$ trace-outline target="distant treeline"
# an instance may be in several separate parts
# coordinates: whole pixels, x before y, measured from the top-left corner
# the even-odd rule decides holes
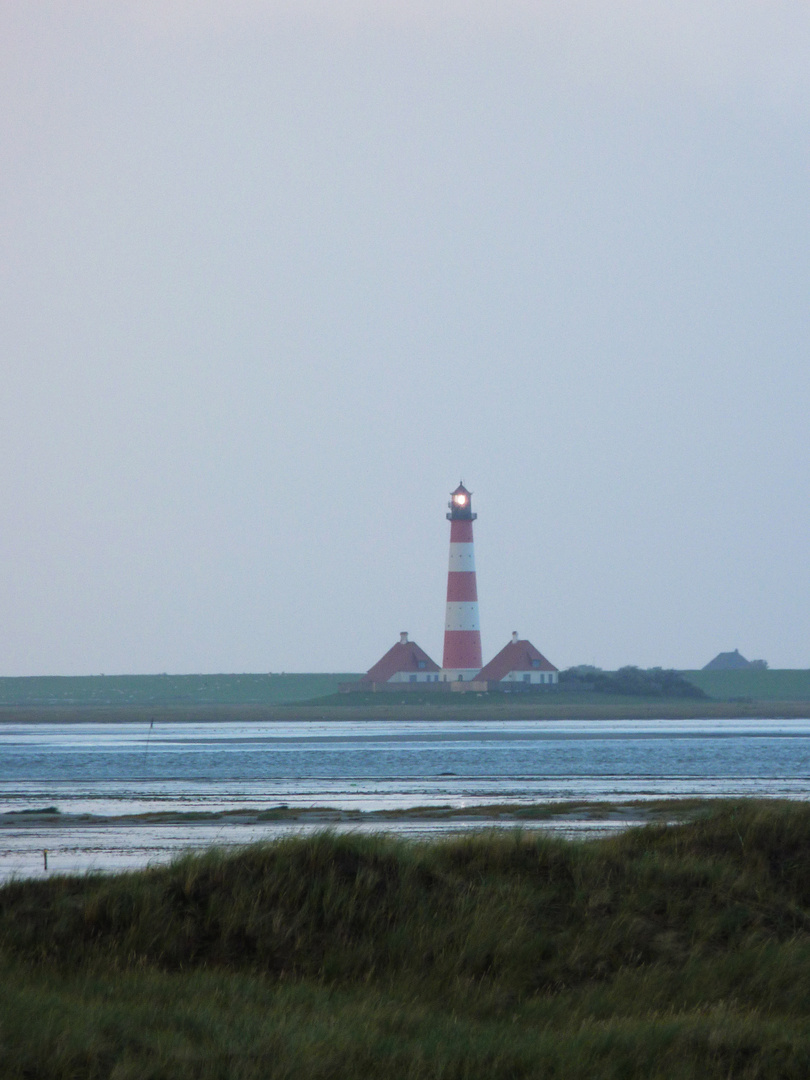
[[[646,670],[633,666],[625,666],[614,672],[607,672],[585,665],[562,671],[559,676],[559,683],[564,689],[630,696],[706,699],[708,695],[701,689],[689,681],[677,670],[656,668]]]

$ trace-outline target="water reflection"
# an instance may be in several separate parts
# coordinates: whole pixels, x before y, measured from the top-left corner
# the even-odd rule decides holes
[[[55,805],[63,815],[91,814],[95,820],[160,811],[173,813],[319,806],[370,811],[444,805],[462,808],[498,803],[526,803],[571,800],[625,801],[635,799],[758,795],[810,798],[810,720],[735,720],[529,721],[184,723],[126,724],[0,724],[0,835],[0,875],[37,873],[43,847],[51,850],[49,865],[56,870],[124,868],[167,857],[188,844],[243,843],[301,826],[167,823],[118,826],[112,820],[52,829],[46,822],[23,825],[10,812]],[[415,835],[431,835],[450,826],[440,822],[406,822],[388,826]],[[596,824],[570,822],[558,828],[592,830]],[[476,821],[452,827],[481,827]]]

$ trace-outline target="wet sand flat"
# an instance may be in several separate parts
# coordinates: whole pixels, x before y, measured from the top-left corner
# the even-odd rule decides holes
[[[535,830],[572,839],[600,838],[639,824],[685,821],[710,805],[702,800],[661,800],[624,803],[564,803],[525,805],[495,805],[464,808],[445,806],[363,812],[328,807],[252,809],[216,813],[194,812],[161,812],[130,815],[59,814],[47,808],[0,814],[0,882],[13,879],[91,872],[121,872],[166,862],[185,851],[214,847],[229,848],[327,829],[339,832],[389,833],[412,839],[435,839],[464,832],[512,829]]]
[[[110,706],[55,705],[51,706],[0,706],[0,724],[40,724],[97,723],[102,724],[199,723],[327,721],[348,722],[377,720],[386,722],[495,720],[738,719],[810,719],[810,701],[768,701],[656,700],[584,702],[571,701],[565,696],[549,695],[547,699],[412,704],[406,701],[389,702],[383,698],[380,704],[357,706],[307,704],[283,705],[239,704],[230,705]]]

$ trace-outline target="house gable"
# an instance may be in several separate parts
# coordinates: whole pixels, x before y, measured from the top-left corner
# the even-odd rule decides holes
[[[400,640],[374,665],[368,671],[361,681],[365,683],[410,682],[438,682],[440,667],[414,642],[409,641],[407,633],[403,632],[400,636]]]
[[[476,677],[477,681],[485,681],[490,683],[513,682],[523,682],[535,684],[551,684],[557,682],[558,669],[526,639],[518,639],[517,634],[513,634],[512,640],[482,668]]]

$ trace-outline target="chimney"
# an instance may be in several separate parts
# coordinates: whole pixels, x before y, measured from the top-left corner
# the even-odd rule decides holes
[[[400,632],[400,644],[408,644],[408,632]]]
[[[517,643],[518,641],[518,633],[517,631],[513,631],[511,641],[512,639],[512,643]]]

